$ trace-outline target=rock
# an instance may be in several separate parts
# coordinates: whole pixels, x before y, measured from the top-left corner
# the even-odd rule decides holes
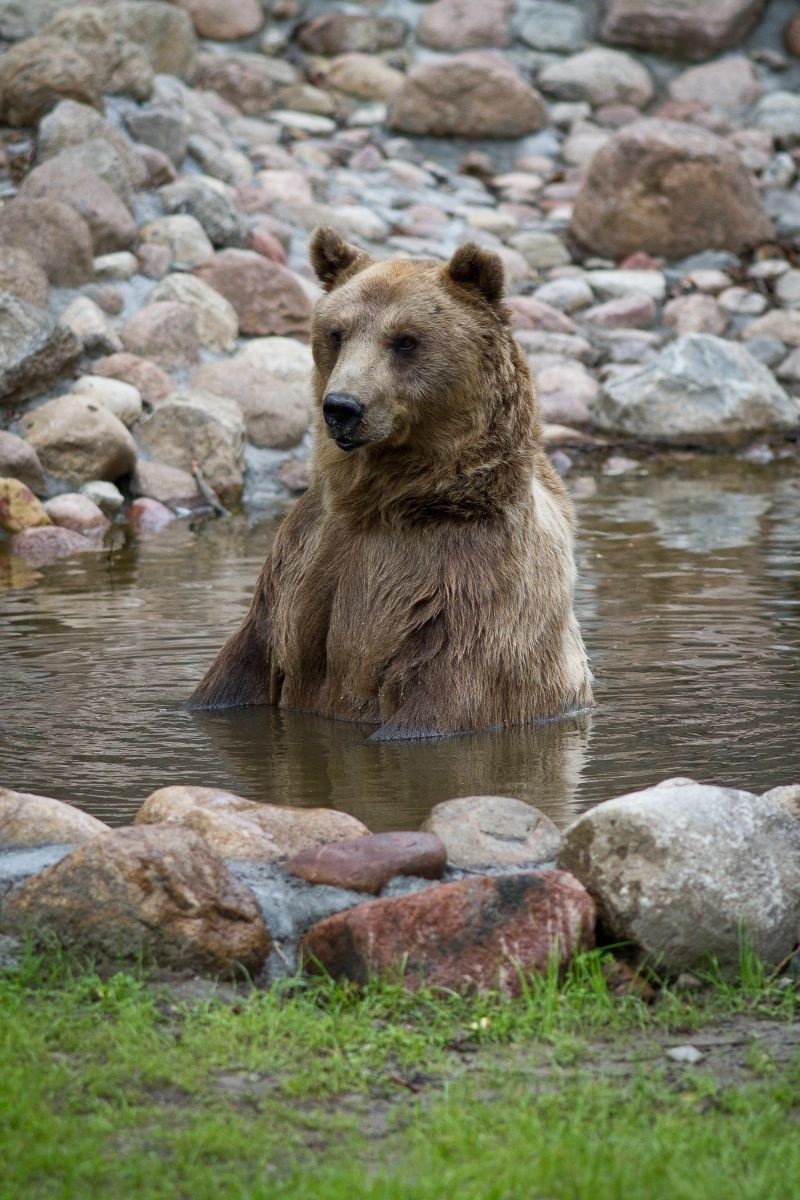
[[[197,268],[195,274],[205,283],[214,288],[229,300],[238,314],[240,331],[246,335],[273,334],[295,336],[307,340],[309,336],[312,304],[306,291],[291,271],[250,251],[230,249],[217,253],[211,261]]]
[[[196,40],[191,20],[187,13],[175,5],[157,0],[115,0],[102,8],[116,28],[128,39],[142,45],[156,74],[174,75],[191,83],[197,69]]]
[[[7,293],[0,293],[0,403],[15,404],[30,395],[40,391],[74,364],[80,353],[80,343],[72,332],[55,322],[49,313]]]
[[[795,384],[800,383],[800,349],[795,349],[789,355],[782,359],[776,370],[777,378],[783,382],[790,384]]]
[[[572,5],[551,0],[535,0],[525,5],[524,16],[519,25],[518,37],[529,46],[539,51],[563,54],[573,54],[580,50],[587,39],[586,22],[584,14]]]
[[[309,346],[295,339],[286,337],[267,337],[249,340],[237,354],[237,358],[258,364],[263,373],[287,380],[302,382],[310,391],[313,360]]]
[[[3,245],[0,249],[0,292],[6,292],[38,308],[46,308],[49,296],[49,283],[45,273],[28,251],[19,246]]]
[[[92,66],[96,88],[102,94],[128,94],[139,100],[144,100],[151,94],[153,86],[153,70],[146,54],[137,44],[121,35],[106,12],[99,6],[80,5],[59,9],[44,30],[46,36],[67,43],[82,54]]]
[[[767,130],[780,145],[794,147],[800,144],[800,96],[793,92],[779,91],[770,93],[763,97],[752,116],[752,123],[758,128]]]
[[[299,442],[309,427],[312,411],[310,389],[307,384],[266,374],[257,358],[236,355],[235,359],[205,364],[196,370],[191,379],[192,386],[221,396],[228,396],[239,405],[244,416],[248,441],[259,447],[290,448]]]
[[[50,565],[62,558],[76,554],[96,550],[97,542],[71,530],[52,526],[25,529],[11,538],[9,544],[11,554],[24,560],[32,567],[38,567]]]
[[[194,316],[197,336],[201,345],[218,352],[232,351],[236,346],[239,324],[235,309],[218,291],[194,276],[182,274],[170,274],[151,293],[152,302],[175,301],[189,308]]]
[[[545,105],[538,93],[524,82],[507,60],[489,52],[470,52],[441,61],[422,64],[412,70],[389,104],[386,122],[390,128],[405,133],[437,136],[508,138],[521,137],[541,129],[547,121]]]
[[[326,77],[327,85],[347,95],[366,100],[388,100],[404,82],[404,75],[377,57],[358,53],[348,53],[337,57],[332,61]]]
[[[667,303],[663,311],[662,317],[664,324],[679,334],[694,333],[707,333],[720,336],[724,333],[728,323],[728,318],[712,296],[704,294],[695,294],[677,297]]]
[[[278,88],[295,82],[295,72],[287,62],[249,53],[205,54],[200,59],[197,84],[204,89],[216,92],[243,113],[254,116],[266,115],[273,106]]]
[[[193,22],[195,30],[200,37],[221,41],[235,41],[252,36],[260,30],[264,23],[264,12],[259,0],[177,0],[181,8],[188,12]]]
[[[776,282],[774,288],[774,297],[782,307],[791,308],[800,308],[800,269],[794,268],[785,272]]]
[[[94,65],[76,49],[54,37],[32,37],[7,49],[0,63],[0,120],[12,126],[33,126],[61,100],[67,98],[98,107],[100,102]]]
[[[211,259],[214,253],[213,247],[201,225],[195,218],[187,214],[176,214],[159,218],[139,228],[139,236],[143,242],[167,246],[170,250],[174,265],[188,271]]]
[[[776,338],[765,336],[751,338],[747,343],[748,352],[759,361],[770,368],[774,368],[785,358],[786,348],[783,343]]]
[[[103,512],[89,497],[82,493],[63,493],[46,502],[45,511],[54,525],[77,532],[104,531],[109,527],[109,521]]]
[[[45,490],[44,474],[36,452],[25,440],[8,431],[0,430],[0,477],[17,479],[35,493],[43,494]]]
[[[740,43],[758,20],[765,0],[717,0],[712,4],[698,4],[692,0],[609,0],[601,29],[602,40],[632,46],[668,57],[702,60]]]
[[[51,283],[66,287],[79,285],[92,278],[93,268],[92,264],[93,254],[91,234],[86,223],[71,206],[60,201],[49,199],[17,199],[0,208],[0,242],[6,246],[14,246],[26,251],[46,274]]]
[[[800,15],[791,19],[786,26],[784,32],[784,42],[787,49],[794,57],[800,57]]]
[[[130,471],[135,460],[136,449],[131,435],[122,423],[109,409],[84,396],[67,395],[59,397],[24,415],[20,422],[22,432],[37,452],[46,472],[69,483],[80,484],[92,479],[114,480]]]
[[[707,334],[688,334],[669,344],[654,361],[622,377],[607,381],[596,406],[595,419],[600,428],[651,441],[685,445],[742,445],[757,434],[786,434],[800,429],[800,407],[776,382],[771,372],[739,345]]]
[[[107,481],[93,480],[88,482],[81,487],[81,493],[89,498],[101,511],[105,515],[111,519],[122,506],[124,501],[121,493],[115,485]]]
[[[746,341],[756,337],[766,336],[778,339],[785,344],[791,346],[800,346],[800,312],[793,310],[773,310],[750,322],[743,331],[741,336]]]
[[[576,327],[574,322],[562,312],[534,297],[513,296],[507,299],[506,306],[511,314],[512,327],[524,329],[540,329],[572,334]]]
[[[555,859],[561,843],[561,835],[551,820],[536,808],[518,799],[492,796],[472,796],[446,801],[435,805],[422,827],[427,832],[439,836],[446,846],[448,864],[452,867],[475,869],[497,866],[531,867]]]
[[[128,827],[100,834],[56,864],[18,886],[4,900],[1,917],[3,928],[14,931],[43,930],[56,937],[68,951],[105,961],[153,960],[161,967],[231,975],[243,969],[256,974],[270,950],[270,939],[254,897],[209,851],[201,838],[189,831],[162,827]]]
[[[766,800],[777,806],[782,812],[795,820],[800,821],[800,784],[784,785],[771,789],[763,795],[762,799]]]
[[[106,407],[127,426],[131,427],[142,416],[142,397],[138,390],[131,384],[97,375],[83,375],[72,386],[72,393],[85,396]]]
[[[497,989],[506,994],[520,995],[526,974],[544,972],[555,957],[564,966],[578,950],[594,946],[594,905],[585,890],[566,872],[552,871],[467,879],[396,898],[376,900],[325,919],[312,926],[301,944],[306,970],[328,972],[335,978],[348,978],[363,984],[376,975],[402,971],[403,985],[412,990],[420,986],[464,991]]]
[[[93,269],[95,278],[101,282],[119,282],[127,280],[138,272],[138,262],[136,256],[128,251],[119,251],[96,256],[93,261]]]
[[[43,120],[38,131],[37,162],[43,162],[67,152],[77,155],[87,155],[86,159],[81,158],[120,195],[124,187],[138,186],[144,181],[145,173],[141,162],[132,144],[121,132],[106,123],[100,113],[83,104],[67,100],[61,102]],[[109,152],[104,163],[100,159],[104,147]]]
[[[701,968],[712,954],[725,972],[735,974],[740,964],[742,931],[768,967],[785,958],[795,946],[800,918],[800,826],[768,800],[745,792],[677,779],[597,805],[578,819],[566,832],[558,865],[575,873],[596,900],[602,921],[615,938],[633,942],[668,972]]]
[[[511,0],[436,0],[424,10],[416,30],[416,37],[424,44],[438,50],[465,50],[485,46],[506,47],[510,41],[508,25],[513,7]]]
[[[258,173],[255,182],[258,191],[271,208],[277,203],[291,206],[311,204],[313,200],[313,195],[309,181],[303,171],[292,169],[268,169]]]
[[[151,416],[140,422],[138,433],[141,446],[158,461],[192,472],[196,463],[206,481],[225,504],[233,503],[240,497],[243,484],[243,460],[245,429],[241,409],[234,400],[199,391],[175,392],[161,403]]]
[[[599,391],[599,384],[581,367],[575,363],[566,362],[562,364],[555,364],[535,372],[535,381],[543,416],[547,422],[565,425],[581,425],[590,421],[590,407],[594,405]]]
[[[740,251],[772,237],[772,227],[751,178],[733,146],[707,131],[678,122],[648,120],[634,123],[616,132],[594,158],[575,202],[570,228],[573,236],[596,252],[618,258],[637,250],[675,258],[712,247]]]
[[[0,788],[0,847],[32,847],[49,844],[83,843],[110,829],[106,824],[73,806],[52,798]]]
[[[314,54],[333,56],[344,53],[359,52],[370,54],[403,45],[407,31],[406,23],[398,18],[337,10],[328,10],[301,24],[296,31],[297,40],[304,49]]]
[[[328,809],[300,809],[254,802],[222,790],[193,786],[170,786],[152,793],[143,804],[136,816],[136,824],[173,823],[193,829],[202,826],[205,836],[224,856],[234,837],[249,837],[251,849],[260,846],[262,862],[268,853],[272,855],[271,861],[278,861],[331,842],[355,838],[369,832],[361,822],[347,814]],[[247,822],[251,828],[250,834],[243,830],[240,822]],[[269,851],[264,840],[271,842],[273,850]],[[261,835],[260,841],[252,830]]]
[[[87,296],[79,296],[61,313],[60,324],[74,335],[83,351],[91,354],[98,353],[106,354],[122,351],[122,342],[98,305]]]
[[[556,234],[545,231],[533,230],[517,235],[511,239],[511,246],[522,254],[527,264],[536,271],[570,263],[570,256],[568,250],[560,238]]]
[[[290,859],[285,866],[289,874],[316,885],[325,884],[360,892],[376,894],[394,877],[402,875],[440,880],[446,864],[445,845],[434,834],[401,832],[369,835],[332,843],[304,851]]]
[[[70,205],[88,225],[95,255],[128,249],[136,238],[136,226],[131,214],[110,186],[96,174],[68,155],[54,157],[34,168],[25,179],[19,193],[20,200],[48,200],[56,198]]]
[[[159,501],[149,497],[142,497],[135,500],[129,507],[127,514],[128,523],[140,534],[158,533],[176,520],[175,513],[168,507]]]
[[[544,92],[561,100],[588,102],[593,108],[614,104],[630,104],[638,108],[644,107],[653,98],[654,92],[652,81],[648,71],[629,54],[600,47],[592,47],[566,59],[554,62],[540,71],[537,81]]]
[[[162,368],[142,357],[126,352],[121,352],[98,359],[92,365],[93,374],[123,381],[136,388],[145,404],[155,406],[175,389],[170,377]]]
[[[125,125],[135,140],[161,152],[171,161],[176,168],[180,167],[186,157],[191,121],[187,113],[178,109],[172,109],[165,104],[155,103],[138,110],[133,110],[125,114]]]
[[[160,195],[166,211],[171,214],[176,213],[188,214],[197,220],[214,246],[242,246],[247,242],[248,230],[244,218],[238,213],[225,193],[225,189],[216,181],[212,182],[203,178],[190,177],[181,179],[160,189]]]
[[[757,77],[750,60],[740,55],[725,58],[712,63],[688,69],[670,82],[668,90],[671,98],[680,101],[699,101],[712,109],[716,109],[736,115],[748,108],[762,96],[764,90]]]
[[[197,361],[199,354],[199,341],[194,311],[186,305],[173,301],[157,301],[142,308],[126,323],[122,335],[122,342],[128,351],[141,357],[154,359],[163,367],[172,368],[186,365]]]
[[[137,461],[131,480],[130,490],[132,495],[153,499],[163,505],[176,506],[196,503],[200,498],[200,493],[193,475],[188,471],[163,463],[141,459]]]
[[[51,525],[51,519],[45,509],[30,488],[17,479],[9,477],[0,477],[0,528],[11,533],[16,533],[28,528]]]
[[[289,110],[282,119],[279,110],[273,110],[270,119],[288,123],[295,121],[298,114],[314,115],[326,118],[334,118],[337,114],[337,104],[333,97],[327,92],[313,85],[300,83],[291,85],[281,90],[277,100],[283,110]]]
[[[586,307],[592,303],[593,295],[591,288],[585,279],[579,277],[573,278],[567,277],[550,280],[536,289],[535,297],[544,303],[568,313],[574,312]]]
[[[631,293],[585,310],[582,314],[582,319],[593,325],[609,329],[630,328],[649,328],[654,324],[656,316],[656,307],[653,298],[644,293]]]
[[[743,287],[731,287],[720,293],[717,299],[720,306],[726,312],[737,315],[758,315],[764,312],[767,306],[766,298],[759,292],[753,291]]]

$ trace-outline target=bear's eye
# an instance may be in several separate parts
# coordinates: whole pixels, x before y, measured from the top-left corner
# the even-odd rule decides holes
[[[343,335],[341,330],[334,329],[330,331],[330,340],[333,346],[337,349],[341,347]]]
[[[414,351],[418,344],[417,339],[410,335],[401,335],[393,339],[393,347],[396,352],[400,354],[408,354]]]

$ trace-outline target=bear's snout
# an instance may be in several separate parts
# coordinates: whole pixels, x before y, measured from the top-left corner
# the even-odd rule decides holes
[[[355,432],[363,417],[365,409],[363,404],[347,393],[331,392],[326,395],[323,402],[323,415],[331,437],[335,439],[338,446],[346,450],[354,449],[362,443],[354,437]]]

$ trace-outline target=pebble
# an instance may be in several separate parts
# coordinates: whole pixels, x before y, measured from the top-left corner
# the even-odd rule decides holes
[[[674,1062],[691,1066],[695,1065],[704,1060],[706,1055],[695,1047],[689,1044],[669,1048],[665,1052],[667,1058]]]

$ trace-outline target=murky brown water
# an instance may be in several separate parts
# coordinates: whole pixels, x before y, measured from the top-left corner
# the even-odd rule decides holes
[[[178,781],[224,786],[253,798],[305,806],[323,804],[352,812],[375,829],[416,828],[432,804],[454,795],[491,792],[525,797],[564,823],[585,806],[671,775],[683,774],[758,790],[800,780],[800,485],[796,462],[761,469],[707,457],[649,467],[646,474],[598,480],[596,494],[578,499],[580,580],[577,605],[596,677],[597,706],[591,716],[548,726],[420,743],[371,746],[363,730],[302,716],[257,709],[220,715],[186,715],[179,706],[243,612],[276,524],[273,520],[248,526],[243,519],[213,522],[195,532],[180,529],[110,555],[82,557],[50,569],[38,585],[0,590],[0,785],[49,794],[80,805],[114,824],[130,820],[140,801],[155,787]],[[0,551],[0,585],[9,569]]]

